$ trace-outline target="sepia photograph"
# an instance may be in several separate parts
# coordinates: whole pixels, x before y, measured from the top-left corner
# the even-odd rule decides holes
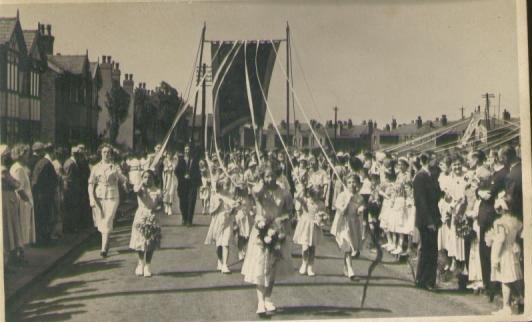
[[[527,4],[524,0],[491,0],[185,1],[90,1],[0,0],[0,131],[4,320],[9,322],[52,321],[254,321],[269,320],[364,321],[400,319],[423,321],[530,321],[532,193]]]

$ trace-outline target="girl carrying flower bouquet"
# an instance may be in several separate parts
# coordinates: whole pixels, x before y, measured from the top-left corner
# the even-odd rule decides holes
[[[211,197],[209,213],[212,215],[211,221],[205,241],[206,245],[216,245],[217,265],[217,269],[221,271],[223,274],[227,274],[231,273],[227,265],[229,253],[229,245],[233,235],[234,218],[233,214],[235,209],[238,205],[238,202],[233,199],[234,195],[231,185],[231,181],[229,177],[226,176],[217,183],[217,190]]]
[[[258,298],[257,314],[261,315],[267,312],[275,311],[276,308],[271,299],[274,284],[276,280],[287,278],[294,273],[291,258],[291,245],[289,237],[286,232],[290,225],[289,221],[292,210],[291,206],[292,202],[290,195],[285,193],[276,181],[276,172],[272,164],[265,164],[260,172],[261,180],[252,190],[256,205],[255,223],[250,234],[247,253],[243,263],[242,270],[245,282],[255,284]]]
[[[137,194],[138,206],[133,222],[129,248],[137,252],[138,256],[138,264],[134,273],[138,276],[151,277],[150,263],[156,248],[160,246],[161,236],[161,229],[159,221],[159,216],[163,206],[163,198],[161,190],[157,188],[154,182],[154,173],[150,170],[145,170],[142,174],[140,182],[134,188],[135,193]]]
[[[327,217],[325,205],[322,199],[321,191],[312,189],[312,187],[305,189],[299,183],[295,197],[295,201],[300,214],[294,233],[293,239],[293,243],[301,245],[302,249],[302,263],[299,272],[302,275],[315,276],[313,269],[316,247],[319,243],[321,238],[321,229],[327,221]]]
[[[358,192],[361,182],[359,177],[356,174],[352,173],[346,177],[346,185],[347,189],[340,193],[335,201],[336,213],[331,228],[331,232],[335,237],[339,248],[344,254],[344,275],[351,280],[355,275],[353,271],[351,260],[351,253],[361,247],[362,239],[362,226],[364,207],[364,202],[363,198]]]

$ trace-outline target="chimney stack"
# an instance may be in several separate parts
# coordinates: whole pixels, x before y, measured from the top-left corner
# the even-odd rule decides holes
[[[447,124],[448,123],[446,114],[443,114],[441,117],[441,122],[442,126],[446,126]]]
[[[391,129],[394,130],[397,128],[397,122],[395,118],[392,118]]]
[[[419,129],[421,128],[423,124],[422,120],[420,116],[419,115],[416,121],[417,128]]]
[[[51,33],[51,25],[49,24],[47,25],[39,23],[38,26],[40,36],[39,39],[40,45],[46,55],[53,55],[54,53],[54,42],[55,38]],[[45,32],[45,27],[47,31],[47,33],[45,33]]]

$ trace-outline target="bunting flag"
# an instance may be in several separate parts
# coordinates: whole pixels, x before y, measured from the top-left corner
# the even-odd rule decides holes
[[[214,103],[215,119],[217,131],[217,136],[223,136],[232,130],[252,121],[250,110],[254,110],[254,122],[259,128],[263,127],[266,109],[266,105],[261,93],[258,81],[258,78],[267,96],[276,56],[270,41],[249,41],[238,49],[233,64],[221,66],[221,59],[231,51],[234,42],[225,41],[223,42],[212,42],[211,49],[212,53],[219,52],[212,62],[212,72],[217,73],[220,68],[225,69],[221,71],[226,77],[216,80],[213,85],[213,93],[218,93],[218,98]],[[251,94],[251,103],[246,92],[246,62],[248,67],[249,76],[248,81]],[[273,42],[276,50],[279,46],[280,41]],[[257,69],[249,67],[254,65],[257,60]]]

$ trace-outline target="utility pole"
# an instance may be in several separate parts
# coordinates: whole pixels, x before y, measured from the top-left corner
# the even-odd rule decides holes
[[[204,24],[201,35],[200,44],[200,53],[199,63],[197,67],[198,68],[197,81],[196,83],[198,86],[202,76],[201,71],[202,62],[203,56],[203,50],[205,38],[206,27],[206,23],[204,21]],[[198,93],[196,90],[194,108],[193,110],[191,126],[190,135],[189,142],[190,140],[191,145],[194,145],[194,133],[196,113],[198,100]],[[186,106],[182,107],[186,109]]]
[[[501,95],[499,92],[499,98],[497,112],[497,118],[500,125],[500,109],[501,99]]]
[[[206,77],[203,78],[202,87],[202,109],[201,113],[202,126],[200,132],[200,136],[201,140],[200,141],[200,145],[206,145],[204,144],[203,143],[205,140],[205,130],[204,130],[206,126]],[[202,76],[206,75],[206,65],[207,64],[203,63],[202,68]],[[208,147],[204,147],[205,149]]]
[[[287,72],[286,91],[286,137],[287,145],[290,146],[290,111],[290,81],[291,77],[290,72],[290,31],[288,22],[287,21],[286,32],[286,70]]]
[[[335,114],[334,132],[334,139],[333,146],[334,150],[336,150],[337,134],[337,129],[338,125],[337,116],[338,108],[336,105],[333,109]]]
[[[495,98],[495,95],[490,93],[487,93],[482,95],[482,98],[485,98],[486,100],[485,114],[486,122],[486,128],[489,130],[491,127],[490,122],[491,124],[491,117],[489,107],[490,109],[490,98]]]
[[[462,107],[458,110],[461,110],[461,118],[463,121],[464,117],[464,109],[463,104]]]

